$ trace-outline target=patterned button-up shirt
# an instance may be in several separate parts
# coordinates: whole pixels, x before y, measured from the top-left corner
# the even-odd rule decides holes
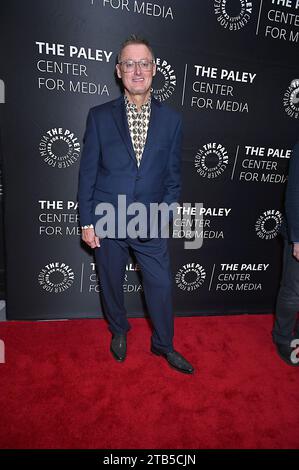
[[[130,103],[126,95],[124,95],[128,125],[133,147],[136,155],[137,165],[139,167],[143,153],[147,136],[148,129],[150,117],[151,107],[151,96],[146,103],[141,106],[141,109],[138,113],[137,107],[134,103]]]

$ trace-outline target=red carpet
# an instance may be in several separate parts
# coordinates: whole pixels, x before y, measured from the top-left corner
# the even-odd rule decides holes
[[[196,374],[192,376],[181,374],[169,368],[165,360],[149,353],[150,329],[145,319],[131,319],[132,328],[128,337],[128,357],[125,363],[116,363],[109,351],[110,335],[104,320],[83,320],[40,322],[12,322],[0,323],[0,339],[5,340],[6,364],[0,364],[1,392],[0,447],[13,449],[22,448],[117,448],[122,449],[159,448],[299,448],[299,409],[298,402],[299,368],[288,367],[276,355],[270,334],[273,318],[269,315],[176,318],[175,346],[196,368]]]

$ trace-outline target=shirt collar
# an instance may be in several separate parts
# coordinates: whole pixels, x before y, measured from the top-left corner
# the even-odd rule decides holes
[[[137,105],[129,101],[128,97],[124,93],[124,98],[126,109],[132,111],[137,112]],[[145,111],[150,109],[151,105],[151,95],[150,95],[147,101],[141,107],[141,112]]]

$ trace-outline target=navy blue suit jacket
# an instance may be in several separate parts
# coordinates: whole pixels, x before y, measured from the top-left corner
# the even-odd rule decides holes
[[[283,228],[282,232],[285,237],[287,237],[290,242],[299,242],[299,141],[294,147],[290,161],[289,168],[288,180],[286,192],[285,204],[286,224]]]
[[[124,100],[122,95],[117,99],[90,109],[87,119],[86,129],[83,141],[84,145],[80,162],[78,195],[80,219],[81,225],[96,224],[97,218],[94,212],[97,202],[110,202],[116,207],[118,194],[126,195],[127,203],[140,202],[147,204],[151,202],[165,202],[169,204],[179,200],[181,185],[181,157],[182,123],[180,115],[174,110],[152,98],[150,121],[148,131],[146,143],[140,165],[138,168],[130,136],[127,120]]]

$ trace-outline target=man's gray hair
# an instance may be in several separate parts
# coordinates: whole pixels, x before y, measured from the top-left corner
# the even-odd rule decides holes
[[[124,48],[129,45],[140,44],[141,44],[147,47],[151,53],[153,61],[155,58],[153,50],[148,40],[146,40],[146,39],[134,34],[132,34],[122,43],[118,54],[118,64],[121,60],[121,56]]]

